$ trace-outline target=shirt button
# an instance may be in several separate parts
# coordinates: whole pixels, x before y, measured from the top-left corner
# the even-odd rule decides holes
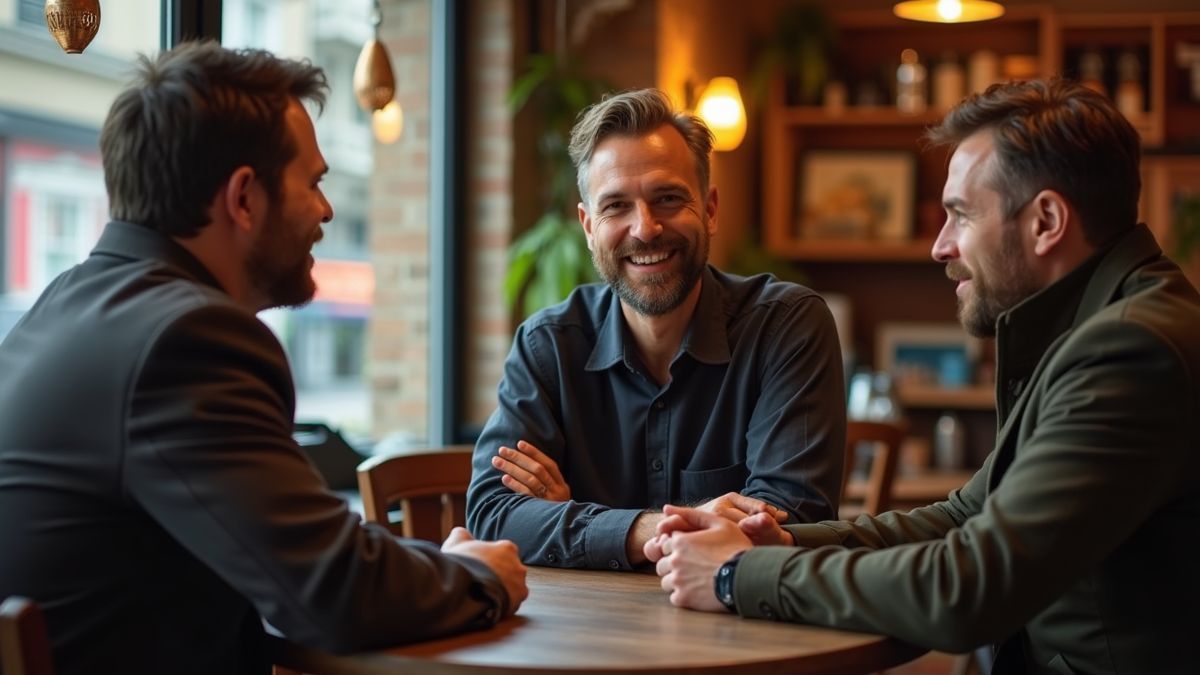
[[[657,472],[662,470],[664,465],[661,459],[654,459],[651,464],[652,469]]]
[[[552,552],[548,553],[546,557],[549,562],[555,562],[558,560],[558,556],[555,553]]]
[[[611,569],[616,570],[620,568],[620,562],[614,559],[608,562],[608,567]]]
[[[765,600],[759,602],[758,607],[761,614],[768,619],[773,620],[777,617],[772,606]]]
[[[660,410],[665,409],[666,405],[665,401],[661,400],[658,400],[654,402],[653,406],[656,410]]]

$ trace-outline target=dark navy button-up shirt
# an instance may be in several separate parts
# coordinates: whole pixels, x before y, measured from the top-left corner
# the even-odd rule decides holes
[[[476,447],[468,499],[468,527],[479,539],[513,539],[526,563],[552,566],[629,569],[624,545],[632,523],[642,511],[669,503],[695,504],[733,491],[766,501],[789,512],[791,523],[835,518],[840,491],[844,449],[845,401],[840,349],[833,319],[823,300],[811,290],[764,275],[744,278],[725,274],[709,266],[701,278],[701,294],[683,342],[670,367],[670,381],[660,387],[642,364],[615,295],[604,283],[579,287],[565,302],[537,313],[518,328],[498,391],[499,406],[486,425]],[[515,447],[518,440],[527,440],[555,460],[571,489],[572,501],[556,502],[520,495],[505,487],[491,461],[501,445]]]

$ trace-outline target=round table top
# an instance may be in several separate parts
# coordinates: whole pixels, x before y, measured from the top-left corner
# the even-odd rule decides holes
[[[770,622],[672,607],[656,576],[647,574],[530,567],[528,575],[530,595],[516,615],[488,630],[362,654],[336,656],[282,642],[275,656],[280,664],[314,673],[447,673],[452,674],[549,673],[865,673],[894,666],[920,656],[924,650],[892,638],[802,625]]]

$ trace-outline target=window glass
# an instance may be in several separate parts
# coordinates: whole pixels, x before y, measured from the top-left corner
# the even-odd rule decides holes
[[[275,330],[289,355],[297,388],[297,422],[327,422],[353,441],[361,441],[370,431],[371,402],[366,373],[367,322],[373,305],[374,273],[368,259],[368,182],[373,163],[370,121],[358,108],[352,90],[352,71],[362,44],[372,36],[370,0],[224,0],[222,20],[222,41],[226,46],[263,48],[288,58],[306,58],[325,69],[331,87],[323,112],[313,111],[319,143],[330,169],[321,186],[334,209],[334,219],[324,226],[324,237],[314,252],[318,293],[313,302],[302,308],[263,312],[262,319]]]
[[[127,0],[105,3],[98,33],[82,55],[65,55],[45,26],[43,0],[0,0],[0,94],[0,338],[4,336],[52,279],[87,256],[107,220],[108,208],[98,148],[99,130],[113,98],[127,83],[135,54],[158,50],[161,0]]]

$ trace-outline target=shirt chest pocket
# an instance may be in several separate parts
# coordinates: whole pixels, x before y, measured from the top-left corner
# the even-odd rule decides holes
[[[696,471],[690,470],[681,470],[680,475],[681,480],[680,493],[681,502],[691,504],[708,500],[730,492],[739,492],[745,487],[747,476],[747,470],[744,461],[733,465],[719,468]]]

